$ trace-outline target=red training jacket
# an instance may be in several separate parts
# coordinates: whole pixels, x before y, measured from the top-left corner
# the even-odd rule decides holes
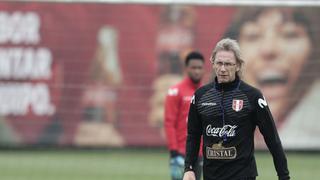
[[[171,152],[173,150],[177,151],[183,155],[185,155],[185,151],[187,132],[187,121],[191,99],[196,89],[200,87],[200,83],[198,84],[193,83],[191,79],[187,77],[179,83],[169,88],[166,98],[165,103],[165,118],[164,123],[167,140],[168,148]],[[202,147],[199,154],[202,154]]]

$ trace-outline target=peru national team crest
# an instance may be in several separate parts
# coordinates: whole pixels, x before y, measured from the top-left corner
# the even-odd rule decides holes
[[[239,100],[233,99],[233,103],[232,106],[233,110],[237,112],[242,110],[243,106],[243,100]]]

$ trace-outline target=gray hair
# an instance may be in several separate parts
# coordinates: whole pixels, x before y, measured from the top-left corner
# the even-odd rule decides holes
[[[226,38],[219,41],[214,49],[210,58],[211,63],[214,63],[216,54],[220,51],[231,51],[234,53],[236,60],[236,62],[239,67],[239,71],[236,72],[236,74],[240,77],[241,77],[244,63],[244,60],[242,59],[241,52],[239,44],[236,40],[228,38]]]

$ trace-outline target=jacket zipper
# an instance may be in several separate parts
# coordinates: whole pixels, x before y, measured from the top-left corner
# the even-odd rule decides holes
[[[224,91],[222,88],[222,94],[221,103],[222,117],[222,129],[225,125],[225,116],[224,101]],[[227,140],[226,134],[223,134],[223,138],[222,136],[224,142],[228,141]]]

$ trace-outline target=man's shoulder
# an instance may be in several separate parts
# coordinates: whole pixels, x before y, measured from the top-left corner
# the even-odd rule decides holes
[[[249,84],[242,80],[241,79],[241,83],[239,89],[240,87],[240,90],[246,93],[260,94],[261,93],[259,89]]]
[[[184,87],[184,85],[185,87],[187,83],[185,82],[188,80],[185,79],[183,79],[181,80],[175,84],[171,85],[170,88],[176,88],[180,89]]]
[[[242,80],[239,88],[245,95],[246,95],[248,99],[251,103],[255,103],[259,98],[264,98],[260,90],[257,88],[243,81]]]
[[[178,83],[171,86],[169,88],[167,92],[167,95],[170,96],[176,96],[180,94],[181,89],[183,89],[183,81],[182,81],[178,82]]]

